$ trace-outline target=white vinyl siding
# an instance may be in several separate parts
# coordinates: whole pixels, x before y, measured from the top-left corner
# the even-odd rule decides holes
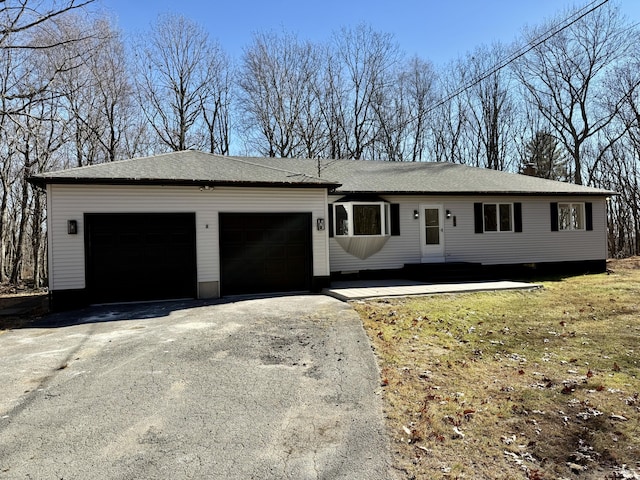
[[[54,290],[77,289],[85,288],[84,213],[121,213],[132,212],[141,213],[196,212],[197,273],[198,282],[220,281],[218,212],[312,212],[313,276],[329,276],[327,232],[317,230],[315,221],[319,218],[327,219],[327,196],[325,188],[246,188],[218,187],[208,190],[202,190],[198,187],[170,186],[113,186],[91,185],[49,185],[47,190],[49,202],[50,280],[49,289]],[[78,235],[67,235],[67,220],[78,220]]]
[[[391,203],[400,203],[400,236],[391,237],[381,250],[365,260],[361,260],[345,252],[337,243],[334,238],[330,239],[330,259],[332,272],[402,268],[405,263],[420,263],[420,220],[414,219],[413,212],[419,209],[420,204],[442,204],[444,209],[450,211],[452,217],[444,219],[445,262],[475,262],[489,265],[594,260],[607,259],[606,228],[606,203],[604,197],[549,197],[527,196],[520,197],[426,196],[384,196]],[[522,232],[518,232],[512,231],[498,234],[474,233],[474,202],[500,204],[520,202],[522,206]],[[551,232],[550,202],[572,203],[581,202],[593,202],[593,230]],[[457,222],[454,228],[453,216]]]
[[[448,204],[453,215],[457,215],[457,227],[453,228],[451,223],[445,221],[446,235],[446,261],[461,261],[480,262],[486,264],[511,264],[607,259],[606,228],[606,203],[604,197],[587,198],[571,198],[571,202],[580,201],[588,201],[593,203],[593,231],[551,232],[550,203],[559,201],[558,197],[535,197],[494,198],[481,201],[490,203],[521,202],[522,208],[522,232],[506,232],[500,235],[474,234],[473,201],[470,199],[457,205]]]

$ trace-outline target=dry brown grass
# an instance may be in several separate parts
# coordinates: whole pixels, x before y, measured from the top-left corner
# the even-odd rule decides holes
[[[544,281],[542,291],[485,293],[357,302],[352,304],[360,314],[377,353],[383,377],[385,408],[393,443],[396,467],[409,478],[427,479],[452,478],[485,479],[640,478],[640,318],[640,260],[612,263],[613,273]]]

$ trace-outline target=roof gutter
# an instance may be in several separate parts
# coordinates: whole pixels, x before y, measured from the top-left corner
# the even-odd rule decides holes
[[[506,196],[529,196],[534,197],[557,196],[599,196],[607,197],[620,195],[620,193],[606,190],[588,192],[537,192],[515,191],[459,191],[455,192],[447,191],[367,191],[357,191],[337,189],[333,194],[346,196],[351,195],[360,195],[364,194],[381,196],[386,195],[411,196]]]
[[[59,177],[51,177],[31,176],[26,179],[30,184],[42,188],[49,184],[64,185],[140,185],[173,186],[220,187],[252,187],[275,188],[323,188],[333,190],[340,187],[342,184],[325,182],[320,183],[306,182],[275,182],[253,181],[236,181],[172,179],[150,179],[128,178],[109,179],[103,178]]]

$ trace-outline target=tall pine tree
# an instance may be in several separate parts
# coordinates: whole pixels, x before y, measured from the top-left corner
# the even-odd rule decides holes
[[[557,139],[551,133],[544,131],[538,131],[525,147],[525,156],[521,169],[521,173],[542,178],[555,180],[568,181],[567,161],[567,157],[563,151]]]

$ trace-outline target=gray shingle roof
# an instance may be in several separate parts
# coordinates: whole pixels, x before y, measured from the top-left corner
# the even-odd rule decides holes
[[[335,183],[307,174],[300,169],[292,170],[265,162],[256,164],[255,159],[215,155],[196,151],[181,151],[148,157],[138,158],[44,173],[32,176],[30,180],[36,184],[61,183],[148,184],[253,185],[308,186],[319,186],[336,187]]]
[[[590,195],[612,195],[616,192],[521,175],[455,164],[426,162],[393,162],[358,160],[332,160],[236,157],[217,155],[194,151],[184,151],[35,175],[29,180],[36,184],[59,183],[163,183],[229,185],[320,186],[334,189],[338,193],[461,194]]]
[[[613,195],[610,191],[523,175],[467,166],[458,164],[427,162],[380,162],[344,160],[333,164],[329,161],[326,170],[322,172],[322,177],[339,181],[342,185],[338,190],[347,193],[364,192],[393,193],[468,194],[559,194]]]

